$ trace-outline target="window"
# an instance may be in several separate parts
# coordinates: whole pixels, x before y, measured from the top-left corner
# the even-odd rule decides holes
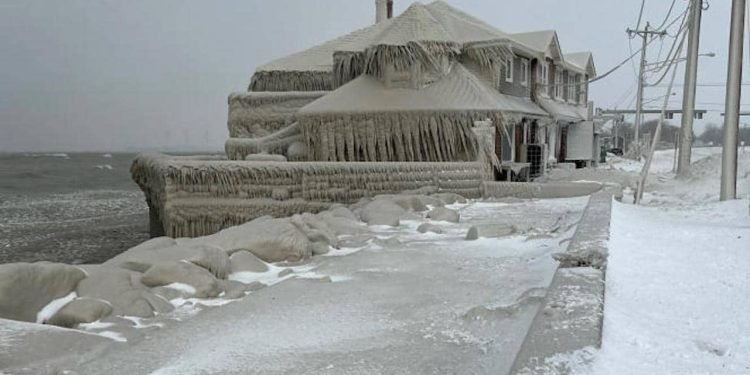
[[[562,69],[558,69],[556,73],[555,82],[555,97],[558,98],[562,99],[564,95],[564,77]]]
[[[542,95],[547,96],[548,96],[549,90],[548,92],[549,74],[549,67],[548,63],[544,62],[543,61],[540,65],[540,77],[539,82],[542,89],[541,88]]]
[[[586,104],[587,98],[587,93],[586,95],[587,87],[587,83],[585,83],[587,77],[584,77],[584,83],[579,86],[579,104]]]
[[[514,68],[514,62],[513,58],[507,58],[505,61],[505,78],[506,82],[513,82]]]
[[[530,74],[529,65],[529,61],[525,59],[521,59],[521,84],[524,86],[528,86],[529,82],[529,72]]]
[[[570,74],[569,73],[568,80],[568,94],[567,99],[571,102],[575,102],[577,98],[577,89],[578,85],[576,84],[578,80],[578,75]]]

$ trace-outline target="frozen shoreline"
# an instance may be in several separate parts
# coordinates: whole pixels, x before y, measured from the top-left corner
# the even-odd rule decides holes
[[[461,208],[461,224],[436,223],[445,228],[445,234],[420,233],[415,230],[426,219],[406,220],[397,228],[370,226],[378,240],[355,252],[345,249],[332,251],[329,257],[316,257],[282,282],[222,307],[208,301],[193,301],[189,309],[182,308],[154,319],[142,319],[138,322],[151,339],[124,344],[108,343],[107,356],[76,364],[77,373],[147,373],[160,369],[158,373],[243,372],[250,368],[265,373],[283,373],[304,367],[312,373],[412,373],[427,369],[459,372],[470,367],[477,371],[507,371],[533,317],[539,298],[554,272],[554,262],[549,254],[561,249],[586,201],[586,197],[547,201],[521,201],[510,204],[476,202]],[[519,235],[498,239],[463,240],[470,225],[490,222],[511,223],[532,228],[554,227],[562,215],[568,229],[549,238]],[[111,332],[114,327],[95,327],[94,331]]]

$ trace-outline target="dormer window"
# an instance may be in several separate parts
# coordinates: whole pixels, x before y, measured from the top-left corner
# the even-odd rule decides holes
[[[514,67],[513,58],[507,58],[505,61],[505,81],[511,83],[513,82],[514,71]]]
[[[529,61],[525,59],[522,59],[521,62],[521,85],[526,86],[528,86],[529,82],[529,72],[530,74],[529,65]]]

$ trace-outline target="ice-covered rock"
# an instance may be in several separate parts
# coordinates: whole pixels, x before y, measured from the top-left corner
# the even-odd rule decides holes
[[[431,233],[442,234],[444,233],[444,229],[440,226],[429,223],[427,223],[420,225],[416,230],[420,233]]]
[[[472,226],[467,233],[466,240],[476,240],[480,238],[497,238],[509,236],[514,234],[517,232],[517,228],[515,226],[506,224],[483,224],[481,225]]]
[[[205,246],[200,249],[198,254],[189,259],[190,262],[207,270],[218,279],[226,279],[231,271],[231,265],[229,255],[225,251],[213,247]]]
[[[140,282],[141,274],[136,272],[116,267],[98,266],[86,266],[85,270],[89,275],[79,283],[76,290],[79,297],[108,301],[112,306],[113,310],[112,314],[122,316],[134,316],[146,318],[154,316],[154,312],[169,312],[173,308],[170,304],[147,289]]]
[[[355,217],[356,218],[351,218],[343,216],[336,216],[329,212],[323,212],[317,215],[318,220],[324,222],[328,228],[338,236],[345,235],[354,235],[368,232],[367,227]]]
[[[338,206],[331,208],[328,212],[334,217],[348,219],[355,222],[359,220],[355,214],[348,208],[343,206]]]
[[[75,290],[80,281],[86,277],[85,272],[76,267],[61,264],[43,263],[30,264],[26,263],[0,264],[0,318],[30,322],[36,322],[38,312],[52,301],[66,296]]]
[[[405,210],[411,212],[423,212],[428,210],[427,206],[419,196],[411,195],[401,195],[399,196],[388,196],[387,200],[388,199],[392,201],[401,207]]]
[[[338,247],[338,238],[335,232],[329,227],[325,221],[320,219],[318,215],[314,215],[307,213],[300,215],[296,215],[291,218],[290,222],[299,228],[308,238],[311,243],[322,243],[328,246]]]
[[[130,270],[143,273],[148,271],[150,267],[157,263],[169,261],[189,261],[208,270],[218,278],[225,279],[229,272],[229,261],[227,253],[215,246],[194,241],[188,242],[168,247],[156,247],[146,246],[133,248],[115,257],[104,263],[104,265],[124,268]],[[163,241],[162,244],[167,244],[167,241]]]
[[[260,273],[268,271],[268,265],[265,263],[249,251],[241,250],[233,253],[230,258],[231,268],[231,273],[246,272],[253,272]]]
[[[264,261],[270,263],[287,261],[296,262],[309,258],[312,254],[312,247],[307,235],[294,225],[287,219],[272,219],[274,220],[255,221],[239,226],[230,228],[211,236],[205,237],[201,240],[233,253],[237,250],[248,250]]]
[[[452,193],[437,193],[430,196],[437,199],[438,199],[446,205],[450,205],[458,203],[460,204],[464,204],[468,202],[466,198],[458,194]]]
[[[370,225],[382,225],[395,227],[400,225],[400,219],[407,211],[402,207],[388,199],[381,199],[370,202],[362,208],[360,215],[363,221]]]
[[[207,270],[189,262],[183,261],[170,261],[155,264],[142,276],[141,281],[144,285],[151,287],[165,286],[177,283],[189,285],[195,289],[195,298],[213,298],[218,296],[221,292],[221,288],[217,279]]]
[[[450,209],[443,207],[437,207],[429,212],[427,215],[427,218],[438,221],[444,221],[454,223],[458,223],[460,219],[460,215],[458,211]]]
[[[45,323],[68,328],[74,328],[83,323],[91,323],[107,317],[112,313],[113,309],[110,303],[99,299],[83,298],[79,298],[72,301],[64,306],[48,320]]]
[[[246,285],[241,283],[241,282],[229,280],[221,280],[220,283],[221,288],[223,291],[222,298],[227,299],[238,299],[244,297],[247,289]]]

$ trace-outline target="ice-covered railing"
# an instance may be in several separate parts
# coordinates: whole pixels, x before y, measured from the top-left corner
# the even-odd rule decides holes
[[[318,212],[336,203],[353,203],[364,197],[396,193],[430,186],[441,192],[455,193],[470,198],[479,198],[482,194],[483,167],[479,162],[411,163],[263,162],[205,160],[156,154],[144,154],[137,157],[131,169],[132,177],[144,192],[152,213],[152,234],[191,237],[209,234],[230,226],[238,225],[258,217],[269,215],[279,217],[306,212]]]
[[[325,95],[327,91],[312,91],[310,92],[250,92],[234,93],[229,96],[228,101],[229,112],[228,117],[228,127],[231,138],[253,138],[266,136],[289,126],[297,121],[296,117],[298,110]]]

